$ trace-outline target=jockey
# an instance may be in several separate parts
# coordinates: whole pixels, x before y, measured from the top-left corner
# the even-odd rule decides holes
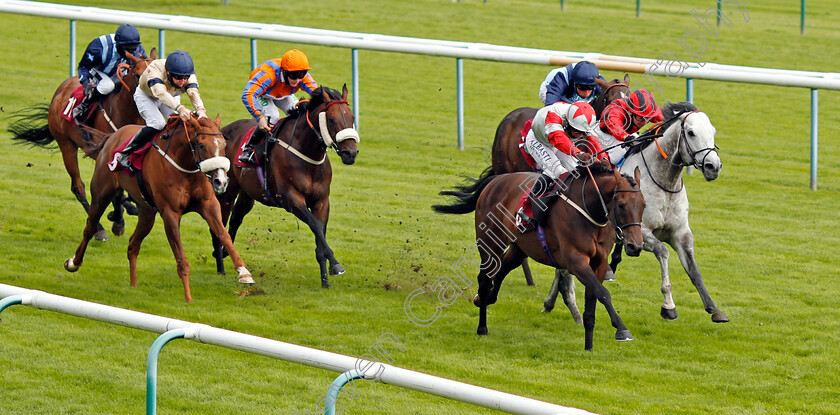
[[[85,51],[77,69],[80,83],[84,86],[85,95],[82,101],[73,111],[73,117],[77,123],[81,124],[91,105],[114,90],[115,84],[111,78],[115,75],[119,64],[129,62],[125,54],[129,54],[139,57],[144,57],[146,53],[141,43],[139,31],[133,25],[125,24],[117,29],[115,33],[102,35],[90,42]]]
[[[544,105],[550,105],[556,102],[561,101],[572,103],[579,101],[591,102],[603,91],[595,82],[596,78],[606,81],[600,74],[596,65],[588,61],[580,61],[561,68],[557,68],[549,72],[544,81],[540,86],[539,95]]]
[[[265,62],[251,72],[250,79],[246,85],[242,94],[242,101],[248,110],[258,123],[258,128],[252,135],[243,148],[242,154],[239,159],[242,163],[256,164],[253,146],[265,137],[270,132],[270,128],[281,119],[280,109],[286,116],[297,107],[298,98],[293,94],[301,89],[311,95],[318,86],[315,80],[308,72],[310,68],[308,57],[301,50],[293,49],[288,51],[280,58],[273,59]]]
[[[134,94],[134,99],[140,114],[146,122],[145,126],[132,138],[121,152],[115,153],[113,161],[109,165],[112,171],[116,168],[118,163],[129,170],[133,171],[128,155],[147,144],[157,133],[165,128],[168,116],[177,113],[183,121],[189,120],[191,116],[190,110],[180,103],[180,93],[186,93],[197,113],[199,118],[207,117],[198,89],[198,82],[195,74],[193,61],[189,53],[181,50],[175,50],[165,59],[158,59],[151,62],[140,78],[139,85]]]
[[[524,149],[534,160],[537,166],[542,172],[528,194],[523,196],[516,217],[516,225],[520,232],[525,232],[534,228],[531,201],[547,193],[563,173],[575,169],[579,163],[591,163],[593,157],[607,158],[593,133],[599,122],[591,105],[585,102],[568,103],[559,102],[540,109],[530,123],[526,122],[527,136],[524,137]]]
[[[664,121],[663,115],[657,104],[656,100],[650,92],[644,89],[637,89],[627,97],[618,99],[609,104],[604,110],[598,134],[604,147],[607,148],[612,163],[616,163],[625,155],[626,149],[619,146],[622,142],[635,140],[638,136],[638,130],[649,122],[660,123]]]

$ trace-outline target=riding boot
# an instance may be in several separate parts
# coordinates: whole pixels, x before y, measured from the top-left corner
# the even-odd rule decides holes
[[[548,176],[544,174],[540,174],[538,178],[528,193],[523,195],[520,201],[518,209],[515,218],[515,224],[520,233],[524,233],[533,230],[536,225],[534,218],[533,209],[532,205],[533,201],[547,194],[553,187],[553,180]]]
[[[134,136],[129,141],[126,146],[122,151],[115,154],[113,163],[117,163],[133,173],[135,170],[129,159],[130,154],[139,149],[149,142],[159,131],[153,127],[145,126]]]
[[[243,148],[242,153],[239,158],[239,161],[246,164],[255,165],[257,164],[256,156],[254,146],[261,141],[267,136],[267,132],[257,127],[248,140]]]
[[[73,109],[73,117],[77,124],[82,124],[87,120],[88,112],[91,105],[99,101],[103,96],[95,87],[90,89],[90,93],[85,95],[83,99],[76,108]]]

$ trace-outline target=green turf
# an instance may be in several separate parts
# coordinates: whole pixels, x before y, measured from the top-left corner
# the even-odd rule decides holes
[[[360,153],[355,166],[342,166],[335,155],[328,240],[348,272],[332,279],[333,289],[320,289],[313,238],[306,226],[284,211],[258,205],[246,219],[236,245],[257,280],[255,295],[242,296],[233,276],[216,276],[206,225],[195,213],[184,217],[181,234],[192,268],[193,304],[186,304],[160,220],[144,244],[139,259],[139,288],[128,287],[127,236],[91,244],[81,271],[67,274],[62,266],[79,242],[86,217],[73,196],[58,151],[12,145],[6,129],[10,112],[48,101],[68,70],[68,21],[4,14],[0,26],[0,141],[6,150],[0,153],[0,282],[229,329],[355,356],[377,354],[372,345],[384,334],[393,333],[407,349],[389,351],[398,366],[605,414],[833,414],[840,404],[838,274],[833,252],[840,243],[837,206],[840,187],[839,92],[820,91],[819,191],[809,191],[809,90],[696,80],[694,101],[713,121],[724,166],[720,178],[708,184],[699,174],[686,177],[699,264],[713,299],[733,321],[714,325],[672,250],[670,272],[680,319],[669,323],[660,318],[659,268],[651,253],[624,261],[616,283],[608,284],[614,303],[636,341],[618,344],[602,307],[598,306],[594,353],[583,352],[583,331],[564,310],[540,314],[552,271],[535,265],[537,288],[527,287],[516,269],[489,314],[489,336],[476,337],[477,309],[467,301],[475,292],[474,273],[467,273],[472,285],[429,326],[413,325],[403,310],[408,294],[446,275],[473,242],[472,217],[434,215],[429,206],[443,201],[436,193],[480,172],[489,164],[489,148],[497,123],[514,107],[538,105],[537,87],[550,67],[465,60],[465,151],[457,151],[455,59],[360,50]],[[675,49],[686,30],[700,28],[689,12],[714,7],[715,2],[644,1],[639,19],[632,1],[568,1],[562,13],[558,1],[378,0],[252,3],[234,0],[130,1],[75,2],[110,8],[419,37],[655,58]],[[155,334],[18,306],[0,314],[0,414],[142,413],[145,406],[145,357]],[[336,373],[181,340],[165,347],[159,366],[159,414],[312,413]],[[733,23],[719,27],[717,40],[709,37],[703,59],[716,63],[837,72],[840,17],[832,1],[809,1],[805,36],[799,33],[799,1],[746,2],[750,21],[724,7]],[[225,123],[248,116],[239,99],[250,65],[249,40],[166,31],[167,51],[186,49],[194,56],[207,112],[221,114]],[[493,411],[387,385],[357,381],[357,395],[339,398],[347,414],[489,414]],[[335,88],[351,83],[351,52],[345,49],[259,41],[259,59],[274,58],[293,46],[307,51],[319,83]],[[659,102],[685,100],[685,80],[660,77]],[[78,54],[92,37],[114,30],[115,25],[78,22]],[[438,299],[430,292],[412,302],[417,316],[432,316]],[[147,49],[156,45],[157,30],[140,27]],[[92,160],[81,160],[84,179],[91,177]]]

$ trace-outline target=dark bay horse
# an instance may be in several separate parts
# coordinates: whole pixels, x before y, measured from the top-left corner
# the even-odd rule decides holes
[[[187,302],[193,302],[189,285],[190,265],[185,255],[180,236],[180,224],[183,213],[198,212],[231,255],[234,265],[239,272],[239,283],[253,283],[252,276],[236,251],[222,221],[221,208],[214,194],[224,192],[228,184],[227,171],[231,163],[224,155],[225,141],[220,129],[220,116],[214,121],[207,118],[197,119],[194,114],[188,122],[183,122],[177,117],[170,118],[166,130],[154,139],[154,146],[143,158],[140,176],[130,176],[122,172],[111,172],[107,164],[112,160],[115,149],[133,136],[143,126],[133,125],[120,128],[106,140],[96,159],[96,165],[90,186],[92,202],[82,240],[73,257],[65,261],[65,270],[75,272],[81,266],[87,246],[95,231],[95,227],[108,204],[124,189],[137,202],[138,214],[138,223],[128,245],[128,256],[130,267],[130,283],[132,287],[137,286],[137,274],[136,263],[141,244],[154,225],[156,213],[160,213],[164,223],[166,234],[177,263],[177,272],[182,281]]]
[[[269,206],[284,208],[308,225],[315,237],[316,247],[315,251],[320,270],[321,287],[330,288],[329,275],[339,275],[345,272],[326,240],[326,230],[329,217],[329,198],[332,170],[327,150],[332,147],[341,158],[343,164],[352,165],[358,153],[357,144],[360,138],[354,127],[354,117],[347,101],[348,91],[345,84],[341,93],[326,87],[320,87],[313,92],[311,101],[300,106],[306,108],[280,121],[269,139],[263,162],[257,168],[239,167],[235,162],[228,190],[217,197],[221,203],[223,222],[229,222],[229,233],[234,240],[244,217],[253,207],[255,200]],[[225,126],[222,130],[227,140],[227,156],[231,161],[237,160],[243,138],[257,123],[252,119],[243,119]],[[214,234],[213,245],[219,274],[224,274],[223,252]]]
[[[486,174],[471,185],[459,187],[457,191],[445,191],[440,194],[456,196],[458,200],[450,205],[436,205],[432,207],[438,212],[463,214],[475,211],[476,244],[481,258],[478,293],[474,302],[480,309],[478,335],[487,335],[487,306],[496,302],[501,285],[506,275],[529,257],[541,263],[555,267],[569,269],[586,287],[583,320],[585,331],[585,350],[592,350],[596,303],[600,301],[608,311],[612,324],[616,329],[616,340],[625,341],[634,339],[614,308],[609,291],[602,284],[608,265],[608,255],[618,233],[623,235],[624,247],[628,255],[638,256],[642,249],[643,239],[640,224],[645,205],[639,186],[640,170],[635,170],[635,178],[619,175],[619,170],[597,163],[589,167],[582,167],[577,170],[578,177],[570,180],[568,189],[548,209],[543,235],[540,228],[520,235],[516,229],[513,218],[524,188],[536,181],[537,173]]]
[[[521,155],[519,146],[521,131],[527,121],[533,119],[539,108],[523,107],[514,110],[505,116],[497,128],[491,151],[492,163],[492,170],[494,174],[531,171],[532,169]],[[629,88],[630,76],[625,74],[623,83],[616,78],[608,83],[596,78],[596,82],[604,91],[594,100],[592,104],[596,114],[600,115],[608,104],[617,99],[626,96]],[[523,269],[528,285],[534,285],[527,259],[523,263]]]
[[[157,50],[153,48],[148,58],[139,58],[129,55],[131,63],[124,77],[120,71],[120,81],[113,92],[104,97],[95,105],[95,109],[85,125],[80,126],[66,119],[63,115],[68,115],[72,118],[72,109],[77,102],[73,94],[81,86],[78,76],[67,78],[57,89],[48,107],[43,104],[24,111],[29,115],[19,116],[20,122],[13,124],[9,129],[15,139],[28,142],[44,147],[55,141],[60,149],[66,170],[71,179],[71,191],[87,212],[89,207],[84,184],[80,176],[77,151],[81,149],[91,157],[95,157],[108,134],[123,126],[133,124],[145,124],[136,107],[133,98],[140,77],[148,66],[149,62],[157,57]],[[115,221],[111,231],[116,235],[121,235],[124,230],[121,207],[115,203],[115,215],[108,217]],[[97,223],[96,240],[104,241],[108,239],[107,233],[101,225]],[[36,125],[45,119],[47,124]]]

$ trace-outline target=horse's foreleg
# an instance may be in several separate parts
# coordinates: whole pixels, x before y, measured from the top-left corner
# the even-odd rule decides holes
[[[112,201],[113,208],[114,210],[108,214],[107,218],[113,222],[112,228],[112,232],[115,236],[119,236],[123,235],[125,226],[124,218],[123,213],[124,209],[123,205],[124,197],[123,191],[120,191],[118,196]]]
[[[607,281],[616,281],[615,273],[618,265],[622,259],[622,244],[615,242],[611,257],[611,261],[607,270],[604,280]]]
[[[605,262],[601,264],[597,272],[592,269],[589,264],[589,258],[577,258],[570,266],[569,271],[575,275],[586,286],[586,296],[592,295],[604,305],[610,317],[611,323],[616,330],[615,338],[619,341],[626,341],[633,340],[632,336],[615,309],[611,299],[611,294],[598,280],[596,275],[603,275],[608,264]],[[584,316],[584,327],[587,328],[586,310]],[[589,307],[589,300],[585,305],[585,309]],[[594,313],[592,319],[594,325]]]
[[[299,195],[294,195],[297,197],[290,196],[282,198],[289,202],[287,209],[309,226],[315,237],[316,247],[315,251],[316,255],[316,259],[319,265],[321,282],[323,288],[330,288],[329,276],[327,266],[328,259],[337,263],[331,249],[327,243],[324,233],[324,225],[307,207]]]
[[[250,284],[254,282],[251,274],[247,269],[244,262],[239,255],[233,244],[233,241],[224,226],[220,205],[215,200],[211,200],[204,203],[199,212],[207,223],[212,233],[228,252],[230,256],[235,268],[239,274],[237,282]]]
[[[140,205],[138,208],[138,221],[135,229],[129,240],[127,251],[127,256],[129,261],[130,271],[130,286],[135,288],[138,284],[137,279],[137,260],[142,242],[154,226],[156,211],[150,207]]]
[[[116,194],[118,189],[114,187],[113,182],[106,177],[97,177],[95,172],[92,184],[103,183],[105,185],[92,185],[93,204],[88,208],[88,215],[85,228],[83,232],[83,238],[73,257],[65,261],[64,267],[67,271],[74,272],[81,266],[85,253],[87,247],[91,238],[96,234],[100,219],[105,209]]]
[[[312,213],[323,225],[323,231],[326,245],[326,235],[329,216],[329,209],[330,207],[328,198],[324,198],[315,204],[312,208]],[[344,274],[345,270],[335,257],[331,249],[328,248],[328,255],[327,257],[330,265],[329,268],[329,274],[332,276],[336,276]]]
[[[694,246],[693,235],[689,229],[687,232],[683,232],[675,235],[674,239],[676,243],[672,245],[676,252],[684,268],[698,292],[703,302],[705,310],[710,314],[713,322],[728,322],[729,320],[727,316],[717,308],[715,303],[711,298],[705,285],[694,255]]]
[[[583,323],[585,331],[585,350],[590,352],[593,348],[593,343],[595,320],[595,314],[597,302],[597,299],[593,290],[586,286],[585,293],[585,300],[583,318]]]
[[[166,235],[176,261],[178,274],[183,284],[186,302],[192,302],[193,300],[190,291],[189,281],[190,265],[186,257],[180,237],[180,229],[181,213],[173,211],[165,207],[160,207],[160,214],[164,221]]]
[[[675,320],[678,316],[672,294],[672,289],[670,281],[668,266],[669,253],[666,246],[653,235],[651,231],[643,229],[644,245],[645,250],[653,252],[660,264],[661,280],[661,291],[664,297],[663,305],[662,305],[660,315],[667,320]]]

